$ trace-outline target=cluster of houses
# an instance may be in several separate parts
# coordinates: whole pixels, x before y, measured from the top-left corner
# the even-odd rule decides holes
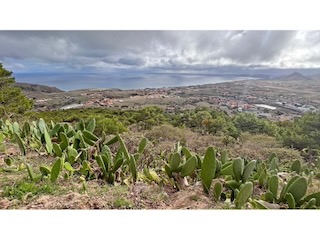
[[[100,99],[95,99],[87,101],[84,105],[85,107],[102,106],[110,106],[114,104],[114,100],[109,98],[104,98]]]
[[[248,112],[257,115],[258,117],[281,121],[290,120],[297,116],[307,112],[317,111],[315,106],[300,103],[296,100],[284,99],[279,100],[261,96],[259,97],[253,95],[248,91],[244,94],[242,93],[226,91],[226,89],[213,93],[214,95],[201,96],[194,94],[185,97],[185,91],[189,89],[193,93],[200,90],[195,87],[191,87],[186,89],[174,88],[169,89],[165,88],[157,89],[148,89],[138,90],[130,96],[128,95],[121,99],[103,95],[101,92],[96,92],[82,93],[81,95],[85,96],[89,99],[83,103],[77,102],[69,102],[67,106],[62,107],[61,109],[66,109],[82,107],[108,107],[116,105],[117,102],[124,102],[125,98],[134,100],[139,99],[159,99],[176,98],[186,98],[183,105],[176,103],[170,104],[164,108],[166,112],[173,113],[179,110],[184,109],[188,106],[194,107],[199,103],[203,102],[232,114],[243,112]],[[43,99],[41,100],[37,100],[38,104],[44,104],[47,99]]]

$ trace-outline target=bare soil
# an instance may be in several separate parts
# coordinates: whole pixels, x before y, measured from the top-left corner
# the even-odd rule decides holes
[[[85,209],[206,209],[221,208],[221,206],[204,194],[201,186],[191,186],[183,190],[179,191],[169,187],[162,189],[158,186],[149,185],[139,182],[119,192],[119,186],[108,187],[103,193],[99,192],[96,192],[92,189],[85,193],[81,193],[74,191],[69,191],[68,193],[60,195],[54,195],[26,196],[26,200],[20,201],[15,199],[11,200],[4,198],[0,199],[0,209],[80,209],[78,210]]]

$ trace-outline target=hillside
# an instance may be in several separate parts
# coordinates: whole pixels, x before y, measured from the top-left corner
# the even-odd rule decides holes
[[[20,88],[24,91],[29,92],[34,92],[51,93],[58,93],[63,92],[63,91],[55,87],[45,86],[46,85],[33,84],[17,82],[16,81],[15,86]]]
[[[276,77],[273,79],[282,80],[312,80],[311,78],[304,75],[298,72],[295,72],[291,73],[292,74],[282,76]]]
[[[203,135],[203,131],[189,128],[181,128],[153,121],[147,121],[143,118],[166,121],[160,113],[154,115],[157,109],[149,108],[133,114],[127,111],[127,118],[140,120],[126,133],[113,128],[116,122],[111,122],[112,130],[116,135],[101,131],[107,117],[102,116],[96,119],[81,119],[73,123],[48,121],[40,118],[36,121],[16,122],[4,121],[0,122],[0,178],[0,209],[315,209],[320,207],[320,174],[315,162],[305,161],[297,150],[283,148],[272,135],[260,134],[242,133],[238,141],[229,141],[217,131],[213,134]],[[191,123],[203,127],[202,122],[196,121],[200,116],[212,118],[217,112],[212,115],[204,110],[186,115],[191,117]],[[234,126],[261,126],[262,122],[257,119],[251,121],[246,114]],[[144,124],[153,122],[157,126],[147,129]],[[74,118],[69,110],[66,116]],[[118,112],[112,111],[112,118]],[[76,115],[82,114],[77,110]],[[16,140],[12,141],[14,135]]]

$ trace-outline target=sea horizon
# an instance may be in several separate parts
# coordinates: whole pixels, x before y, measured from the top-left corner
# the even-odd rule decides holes
[[[259,78],[245,76],[229,75],[203,74],[193,73],[195,74],[171,73],[113,73],[104,74],[100,73],[16,73],[15,76],[16,82],[34,84],[47,85],[45,86],[55,87],[64,91],[69,91],[85,89],[115,89],[128,90],[152,88],[183,87],[208,84],[213,84],[225,82],[230,82],[242,80],[254,80]]]

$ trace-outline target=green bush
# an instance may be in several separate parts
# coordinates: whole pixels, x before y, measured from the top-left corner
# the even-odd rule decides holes
[[[25,96],[20,88],[14,87],[15,79],[16,78],[12,77],[12,72],[7,70],[3,67],[1,63],[0,64],[0,116],[6,115],[4,116],[9,117],[13,115],[19,114],[20,115],[27,111],[31,109],[33,105],[33,101]]]
[[[102,132],[103,131],[108,134],[112,134],[121,133],[127,131],[127,129],[119,120],[115,119],[106,118],[104,119],[97,119],[95,134],[101,134]]]

